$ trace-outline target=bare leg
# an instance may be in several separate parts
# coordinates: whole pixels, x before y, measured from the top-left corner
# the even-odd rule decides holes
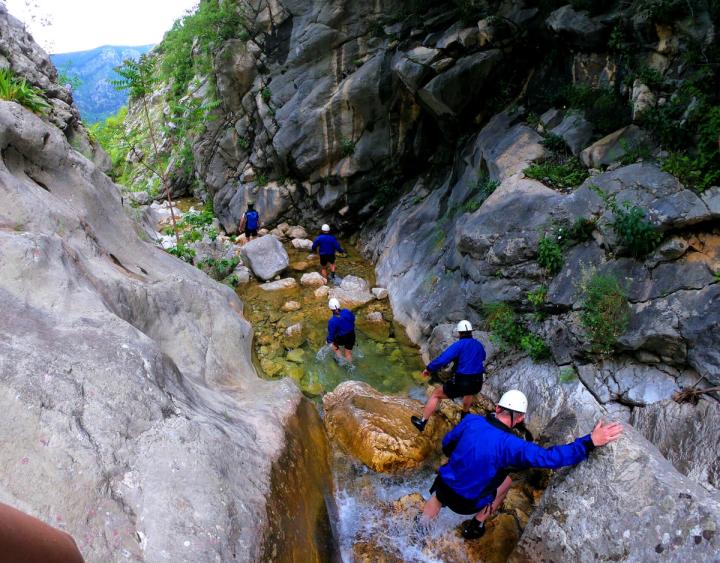
[[[465,412],[469,412],[471,406],[474,399],[474,395],[468,395],[463,397],[463,411]]]
[[[341,359],[342,358],[342,354],[339,347],[337,345],[333,344],[332,345],[333,349],[337,358]]]
[[[335,263],[331,263],[330,265],[330,269],[333,274],[335,273],[336,269],[336,265]]]
[[[423,420],[428,420],[429,418],[436,409],[438,404],[441,399],[447,399],[447,397],[444,393],[442,387],[437,387],[434,391],[424,408],[423,413]]]
[[[432,520],[436,518],[442,506],[440,502],[437,498],[434,493],[426,503],[423,509],[422,516],[423,520],[428,521]]]
[[[325,267],[322,267],[321,272],[322,277],[327,279],[327,272]]]
[[[346,348],[344,349],[345,359],[349,362],[347,363],[352,363],[352,351]]]

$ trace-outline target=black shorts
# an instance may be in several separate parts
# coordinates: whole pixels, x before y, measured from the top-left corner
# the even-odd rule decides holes
[[[324,266],[328,264],[335,264],[336,258],[335,254],[333,253],[334,254],[325,255],[321,254],[320,257],[320,262],[322,266]]]
[[[443,393],[451,399],[471,395],[475,395],[480,392],[483,384],[483,378],[482,373],[478,375],[456,375],[443,384]]]
[[[356,335],[354,331],[343,335],[336,336],[333,341],[333,344],[338,347],[342,346],[348,350],[352,350],[355,345]]]
[[[448,508],[457,514],[466,515],[475,514],[482,510],[476,506],[476,501],[464,497],[456,493],[444,482],[439,474],[438,474],[429,491],[433,493],[443,506]]]
[[[258,235],[258,230],[256,229],[248,229],[246,228],[244,232],[246,237],[248,238],[252,236],[255,237],[259,236]]]

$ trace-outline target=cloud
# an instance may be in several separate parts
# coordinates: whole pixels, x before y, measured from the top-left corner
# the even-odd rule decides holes
[[[50,53],[64,53],[91,49],[103,45],[145,45],[158,43],[176,19],[197,5],[197,0],[4,0],[10,13],[25,23],[37,42]]]

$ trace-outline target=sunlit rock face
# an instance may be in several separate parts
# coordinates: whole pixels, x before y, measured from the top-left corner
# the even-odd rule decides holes
[[[323,406],[325,410],[325,424],[329,434],[346,450],[373,470],[387,472],[411,469],[417,467],[438,451],[441,437],[451,428],[442,414],[432,417],[422,434],[410,422],[411,416],[421,414],[422,403],[406,398],[382,395],[364,383],[349,381],[339,385],[333,392],[323,396]]]

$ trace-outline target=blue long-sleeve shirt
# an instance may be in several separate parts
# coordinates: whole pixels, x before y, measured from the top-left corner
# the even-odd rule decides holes
[[[344,251],[335,237],[329,234],[322,234],[315,238],[312,247],[312,251],[315,251],[319,246],[319,255],[330,255],[336,252],[344,253]]]
[[[327,342],[330,343],[334,341],[336,337],[347,335],[355,330],[355,317],[352,312],[347,309],[341,309],[339,316],[333,315],[328,322],[328,333]]]
[[[493,501],[497,488],[511,471],[534,467],[556,469],[564,466],[576,464],[585,459],[594,448],[589,434],[569,444],[544,448],[515,436],[509,429],[491,414],[487,418],[477,415],[468,415],[451,431],[443,438],[443,451],[450,456],[448,463],[440,467],[439,472],[444,482],[457,494],[472,501],[473,499],[478,509]]]
[[[484,361],[486,357],[486,353],[482,344],[477,340],[473,338],[461,338],[447,348],[443,353],[427,365],[427,370],[431,372],[435,372],[441,369],[453,361],[456,361],[455,372],[458,375],[474,375],[484,373]]]

